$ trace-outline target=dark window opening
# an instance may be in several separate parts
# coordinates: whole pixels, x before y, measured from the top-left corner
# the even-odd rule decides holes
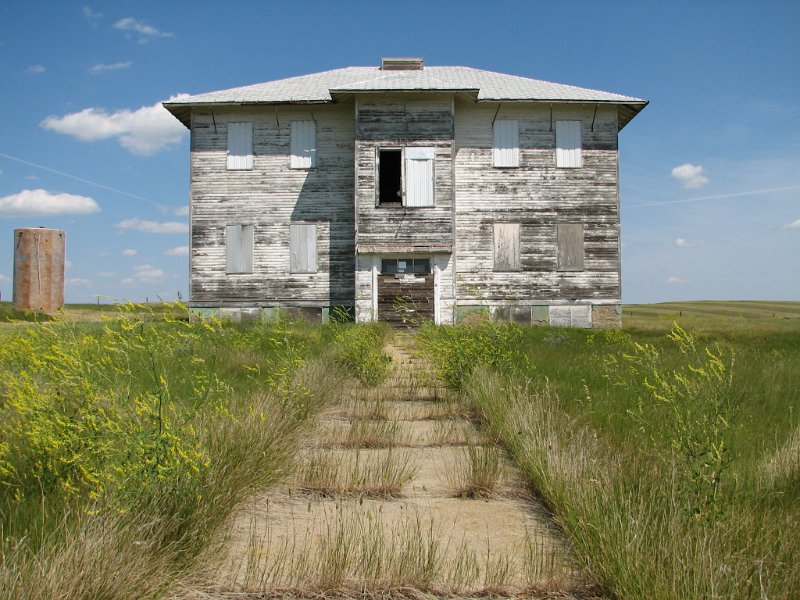
[[[429,258],[413,258],[403,259],[382,259],[381,274],[402,274],[406,273],[425,274],[429,274],[431,271]]]
[[[379,161],[379,172],[378,176],[379,184],[379,205],[392,204],[397,205],[402,202],[402,150],[380,150],[378,159]]]

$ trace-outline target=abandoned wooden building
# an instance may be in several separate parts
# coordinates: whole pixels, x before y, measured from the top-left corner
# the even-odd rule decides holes
[[[618,133],[648,103],[638,98],[470,68],[425,66],[422,59],[385,58],[379,67],[351,67],[182,98],[163,105],[191,131],[191,206],[190,305],[195,311],[269,319],[280,309],[312,315],[324,321],[335,306],[354,312],[357,321],[430,319],[442,325],[467,321],[479,314],[520,322],[591,327],[619,325],[621,304]]]

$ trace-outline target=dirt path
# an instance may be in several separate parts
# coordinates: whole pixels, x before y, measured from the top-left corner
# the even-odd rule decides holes
[[[222,567],[202,577],[206,582],[187,595],[196,598],[299,597],[335,590],[346,595],[471,595],[490,594],[569,597],[570,591],[581,589],[580,577],[572,567],[569,552],[546,512],[527,492],[516,469],[497,446],[487,441],[469,418],[469,413],[436,381],[426,363],[412,354],[409,337],[399,336],[386,348],[392,359],[392,373],[386,383],[376,389],[355,391],[353,397],[323,413],[308,438],[297,474],[283,488],[255,497],[237,510],[221,549]]]

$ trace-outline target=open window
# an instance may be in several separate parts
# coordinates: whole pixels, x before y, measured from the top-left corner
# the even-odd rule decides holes
[[[380,149],[378,152],[378,206],[400,206],[402,203],[402,151],[399,149]]]

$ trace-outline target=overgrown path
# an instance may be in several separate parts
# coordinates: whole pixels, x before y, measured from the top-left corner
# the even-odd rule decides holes
[[[254,497],[236,512],[216,560],[222,566],[208,571],[186,596],[200,598],[299,597],[333,593],[346,596],[482,595],[489,594],[568,597],[583,587],[566,546],[547,513],[528,493],[518,472],[499,447],[484,436],[468,409],[437,382],[427,363],[413,352],[412,338],[398,335],[385,349],[392,359],[390,377],[379,388],[354,390],[350,397],[323,413],[309,433],[296,473],[279,489]]]

